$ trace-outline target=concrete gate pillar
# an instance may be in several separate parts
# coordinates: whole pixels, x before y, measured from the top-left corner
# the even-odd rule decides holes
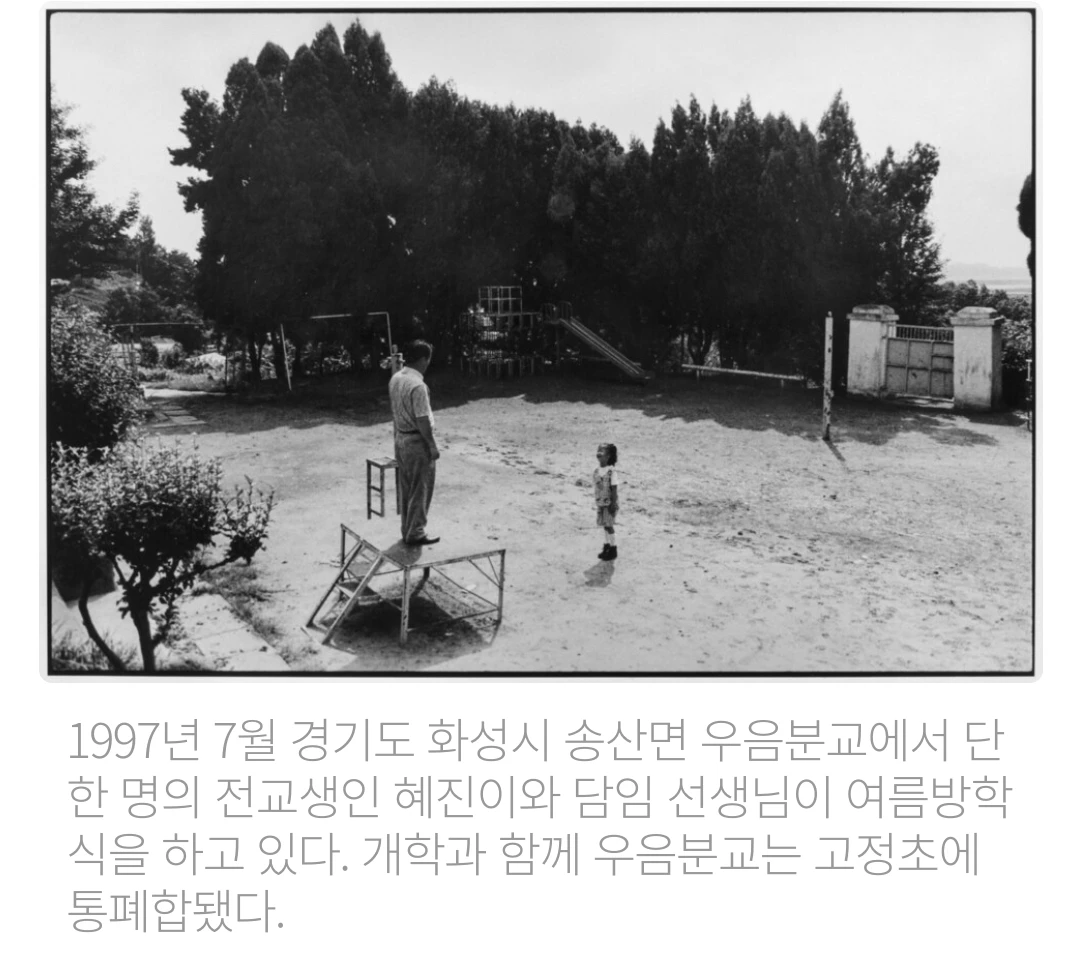
[[[989,410],[1000,405],[1002,392],[1002,360],[1001,331],[1002,317],[989,307],[967,307],[957,312],[950,319],[954,332],[954,371],[953,375],[954,407],[958,409]]]
[[[898,321],[899,316],[887,305],[862,305],[856,307],[848,314],[849,326],[848,370],[847,389],[849,393],[879,396],[883,391],[885,384],[887,340],[889,325]]]

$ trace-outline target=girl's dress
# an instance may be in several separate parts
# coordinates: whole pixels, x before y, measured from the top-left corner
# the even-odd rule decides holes
[[[596,468],[593,473],[594,490],[597,509],[597,518],[596,525],[600,527],[612,527],[615,523],[616,511],[611,508],[611,489],[618,484],[614,465],[609,465]]]

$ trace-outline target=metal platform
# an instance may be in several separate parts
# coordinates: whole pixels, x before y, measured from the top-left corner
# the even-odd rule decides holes
[[[380,549],[347,526],[340,524],[339,569],[330,587],[322,597],[305,624],[305,629],[322,632],[321,643],[329,643],[361,599],[376,597],[400,610],[401,616],[400,642],[404,645],[412,628],[409,623],[411,601],[425,589],[433,571],[476,604],[468,612],[430,623],[423,628],[496,613],[496,628],[502,621],[505,572],[505,549],[457,552],[443,543],[427,546],[410,546],[400,541],[386,549]],[[448,567],[470,565],[497,590],[497,599],[490,599],[463,585],[445,572]],[[373,585],[377,578],[400,575],[400,591],[388,592],[383,584]]]

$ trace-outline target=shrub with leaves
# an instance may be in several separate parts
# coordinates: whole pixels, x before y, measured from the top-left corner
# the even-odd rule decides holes
[[[202,319],[187,306],[176,306],[166,310],[165,317],[168,323],[162,330],[162,334],[176,341],[183,349],[186,354],[197,354],[202,352],[207,339],[206,333],[203,329]]]
[[[69,306],[54,307],[50,323],[48,390],[49,442],[94,450],[109,447],[121,440],[138,418],[141,394],[135,379],[114,352],[114,343],[108,333],[86,309]]]
[[[160,298],[152,288],[132,282],[131,286],[114,288],[109,294],[102,311],[102,322],[109,327],[126,328],[130,326],[141,326],[159,324],[166,319],[165,309]]]
[[[950,314],[969,306],[991,307],[1003,317],[1002,332],[1002,371],[1004,400],[1009,404],[1024,404],[1027,400],[1027,363],[1033,360],[1032,344],[1033,318],[1031,302],[1025,298],[1017,298],[1000,289],[992,289],[973,281],[957,284],[948,282],[941,287],[944,309]]]
[[[1032,400],[1028,396],[1028,362],[1034,362],[1032,330],[1032,321],[1029,313],[1028,317],[1007,318],[1002,325],[1002,350],[1003,392],[1006,402],[1014,404],[1030,404]]]
[[[186,353],[182,346],[178,344],[174,344],[159,353],[159,362],[164,368],[172,370],[179,370],[186,357]]]
[[[1024,318],[1006,319],[1002,325],[1002,355],[1003,367],[1015,369],[1019,371],[1025,370],[1028,362],[1033,359],[1032,326],[1030,317]]]
[[[169,371],[163,367],[156,365],[152,367],[140,367],[139,372],[139,377],[141,381],[150,383],[167,381],[169,375]]]
[[[159,360],[159,350],[156,344],[149,339],[144,338],[140,340],[139,359],[139,366],[144,367],[151,368],[157,365]]]
[[[264,546],[274,497],[256,490],[250,478],[229,497],[222,497],[222,470],[219,461],[200,459],[196,448],[186,452],[178,445],[168,446],[128,443],[114,449],[92,465],[86,451],[55,447],[53,454],[53,479],[50,509],[50,536],[56,548],[84,560],[88,568],[101,556],[113,561],[121,589],[121,611],[130,615],[136,630],[144,669],[154,671],[156,647],[166,638],[178,599],[201,574],[242,559],[247,563]],[[86,602],[90,589],[86,582],[80,600],[80,613],[89,634],[116,670],[125,668],[94,627]],[[150,618],[160,610],[156,628]]]

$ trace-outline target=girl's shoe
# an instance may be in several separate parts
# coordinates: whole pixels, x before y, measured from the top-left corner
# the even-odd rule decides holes
[[[618,555],[617,546],[613,545],[610,545],[606,548],[608,549],[607,560],[612,560],[616,559]]]
[[[612,558],[611,552],[614,547],[607,544],[605,544],[601,552],[598,556],[599,560],[606,561]]]

